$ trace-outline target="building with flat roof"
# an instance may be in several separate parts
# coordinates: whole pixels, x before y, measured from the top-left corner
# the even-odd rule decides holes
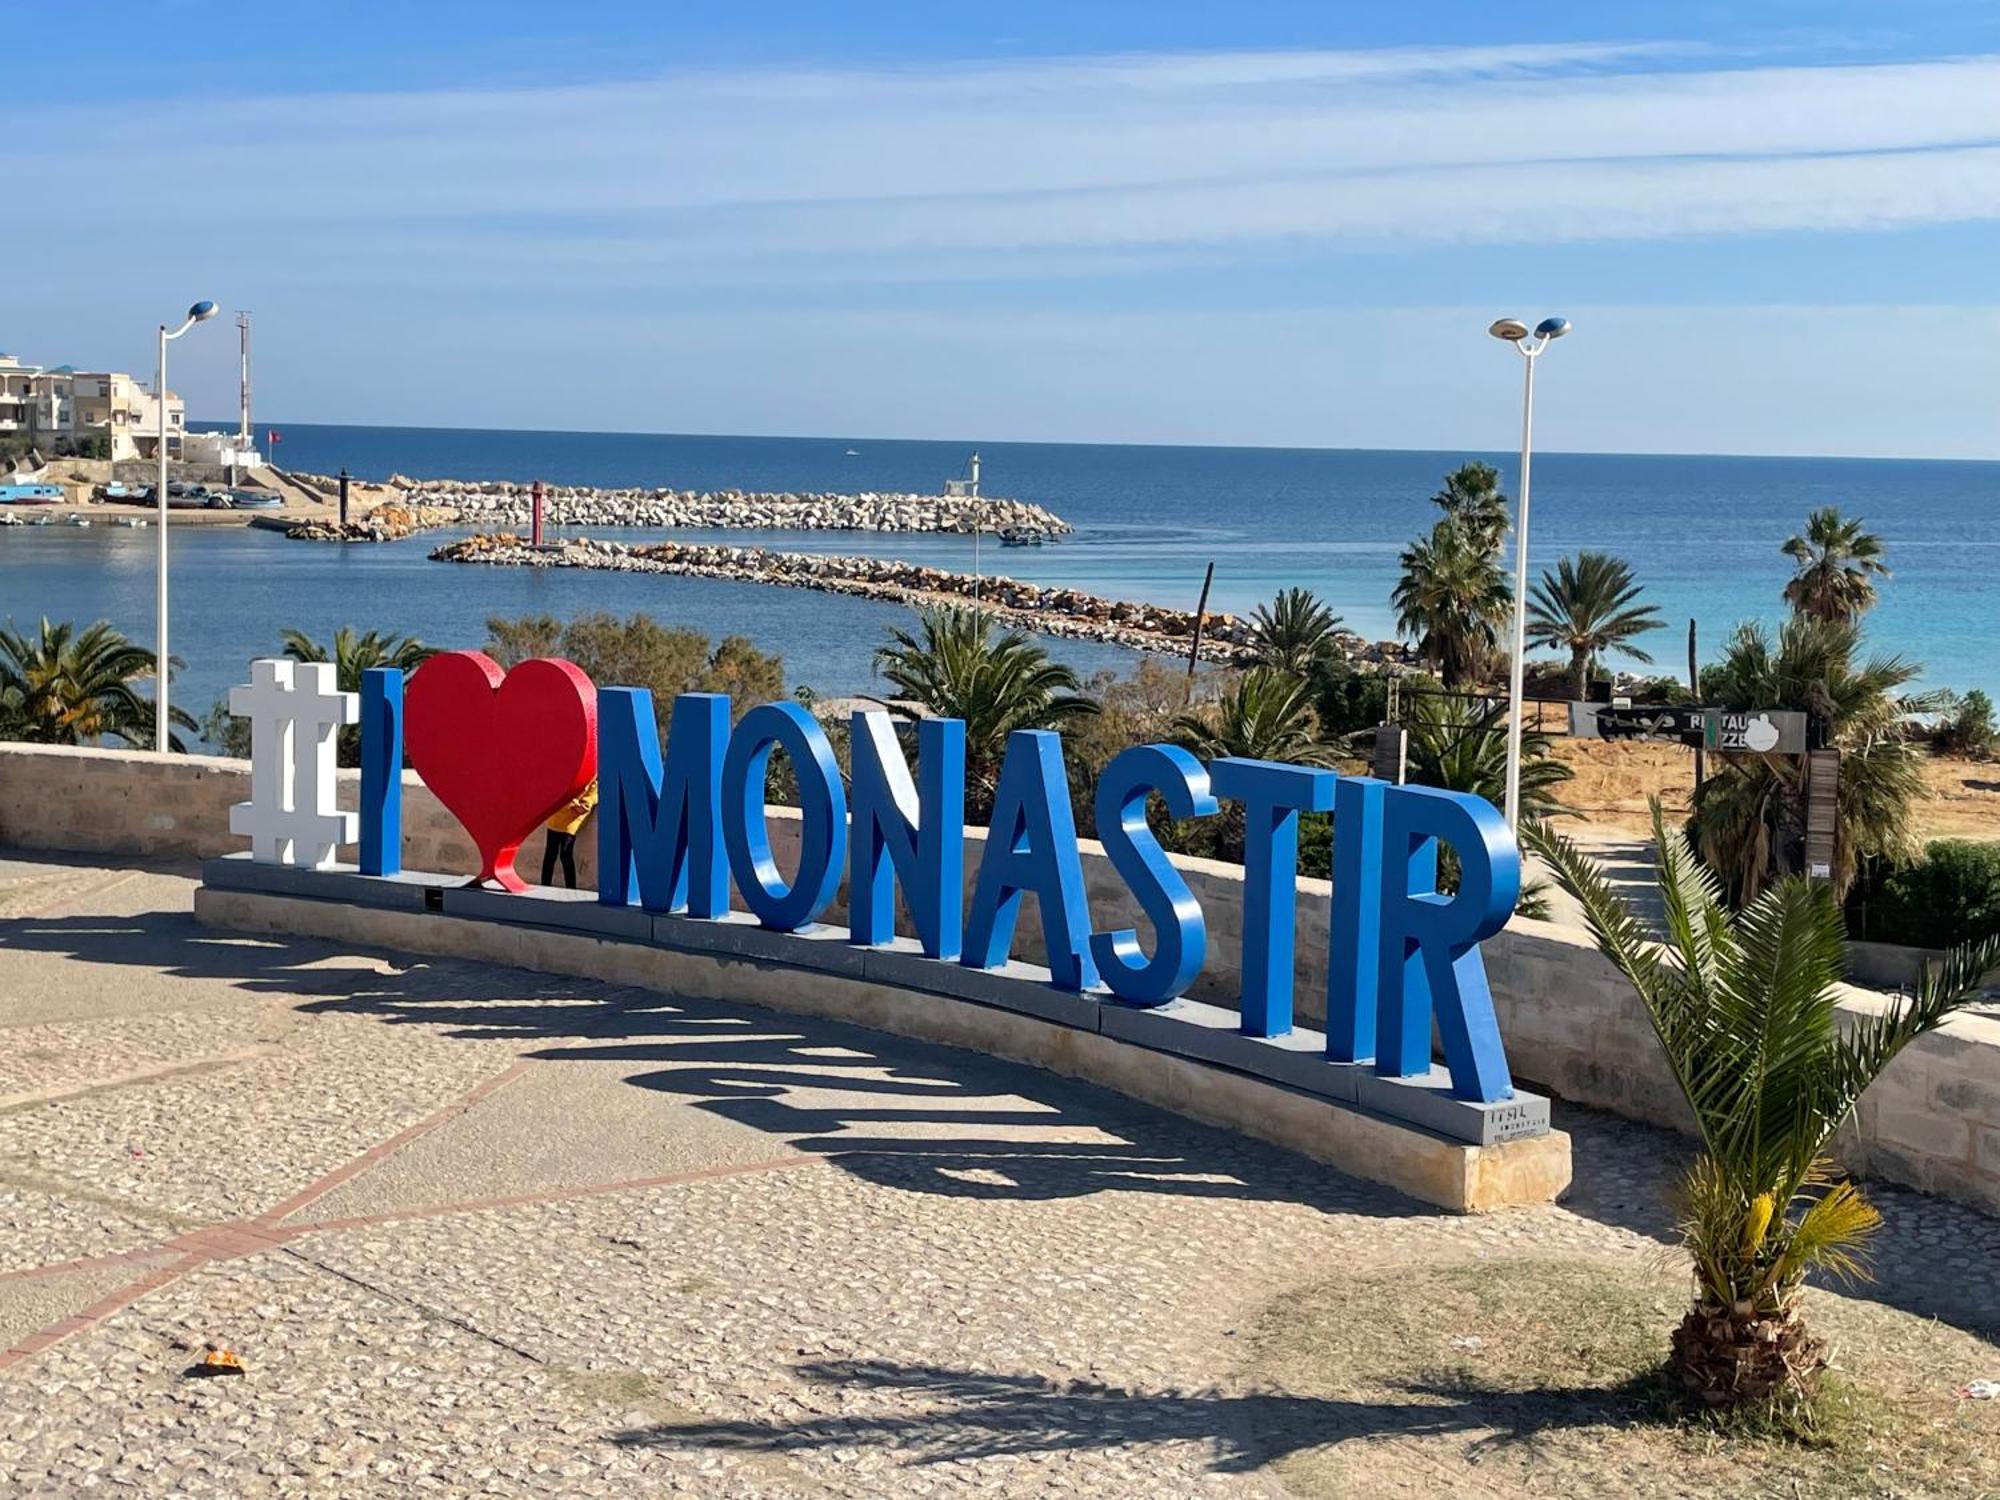
[[[159,437],[160,398],[132,376],[122,372],[82,372],[68,366],[48,367],[27,364],[10,355],[0,355],[0,448],[30,448],[48,457],[79,455],[125,460],[156,457]],[[185,431],[184,402],[172,392],[165,393],[166,439],[169,456],[180,455]]]

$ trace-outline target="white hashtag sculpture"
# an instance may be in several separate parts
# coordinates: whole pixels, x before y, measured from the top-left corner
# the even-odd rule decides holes
[[[321,868],[333,865],[338,846],[358,839],[358,815],[335,810],[337,729],[359,721],[358,694],[338,691],[335,666],[327,663],[302,663],[283,658],[253,660],[250,685],[230,689],[230,714],[250,720],[252,739],[252,797],[230,807],[230,831],[250,838],[253,862]]]

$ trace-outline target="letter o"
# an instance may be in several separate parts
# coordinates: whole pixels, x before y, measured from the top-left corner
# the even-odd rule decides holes
[[[846,800],[838,766],[825,732],[801,705],[771,702],[748,711],[732,733],[723,762],[721,784],[723,834],[731,873],[747,907],[765,927],[793,932],[817,919],[836,893],[846,857],[847,823]],[[788,885],[772,853],[764,792],[772,749],[782,747],[793,765],[802,808],[798,873]]]

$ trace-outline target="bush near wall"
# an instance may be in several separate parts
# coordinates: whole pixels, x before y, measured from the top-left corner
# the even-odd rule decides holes
[[[1861,940],[1939,949],[2000,933],[2000,843],[1942,839],[1928,844],[1920,862],[1900,869],[1881,865],[1869,870],[1851,892],[1846,906],[1850,936]]]

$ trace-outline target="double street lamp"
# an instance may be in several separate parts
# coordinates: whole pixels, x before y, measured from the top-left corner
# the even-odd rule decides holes
[[[214,317],[218,309],[215,301],[201,300],[191,306],[183,323],[171,332],[165,324],[158,325],[157,392],[157,479],[155,490],[157,521],[156,627],[156,751],[167,753],[170,743],[169,683],[168,497],[167,345],[198,323]]]
[[[1528,551],[1534,370],[1538,358],[1554,340],[1563,336],[1571,329],[1567,318],[1548,317],[1531,330],[1522,320],[1500,319],[1490,326],[1490,335],[1512,344],[1524,359],[1524,386],[1519,493],[1515,523],[1516,561],[1513,595],[1512,637],[1504,812],[1508,826],[1518,829],[1526,633]]]

